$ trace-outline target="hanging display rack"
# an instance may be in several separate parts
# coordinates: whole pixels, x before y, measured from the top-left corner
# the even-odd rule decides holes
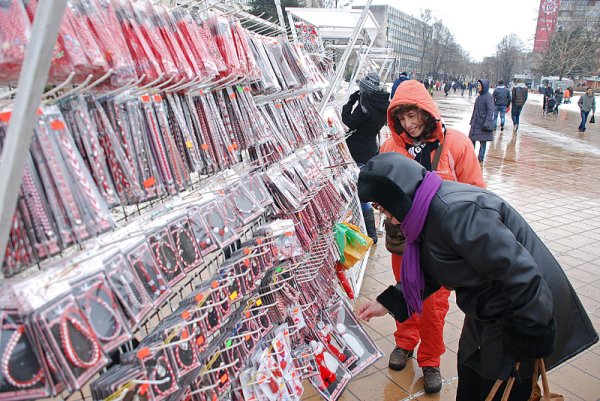
[[[118,51],[98,53],[112,56],[110,68],[87,74],[64,73],[39,109],[45,78],[33,80],[39,87],[20,86],[11,112],[1,111],[2,167],[13,147],[20,146],[22,163],[0,171],[20,172],[28,184],[26,197],[12,173],[0,204],[11,241],[12,263],[27,269],[35,255],[39,272],[30,277],[18,275],[4,283],[0,304],[1,376],[12,380],[0,381],[0,399],[32,399],[46,397],[85,400],[122,400],[129,395],[151,400],[215,399],[236,394],[239,399],[286,392],[290,399],[301,399],[303,377],[309,379],[328,400],[337,399],[350,379],[382,355],[354,318],[338,287],[334,264],[339,257],[331,227],[344,219],[363,224],[354,182],[356,178],[337,111],[332,107],[319,114],[317,105],[327,84],[310,58],[286,38],[242,33],[236,11],[224,11],[220,4],[210,5],[208,40],[193,42],[221,55],[206,77],[194,56],[196,50],[163,24],[152,36],[148,25],[130,23],[128,0],[114,0],[123,7],[118,26],[128,35],[127,47],[147,56],[147,63],[135,58],[130,72]],[[50,4],[42,1],[37,6],[34,27],[21,75],[33,68],[27,64],[34,60],[39,72],[56,71],[55,43],[61,14],[51,19],[37,18]],[[358,294],[365,262],[347,271],[353,282],[344,286]],[[323,358],[326,352],[336,355],[340,364],[332,371]],[[118,46],[119,36],[96,35],[106,46]],[[162,40],[181,51],[147,52],[162,47]],[[5,212],[12,192],[17,214]],[[119,357],[119,363],[107,370],[108,355]],[[15,133],[31,132],[27,141],[16,140]],[[48,218],[41,226],[29,224],[40,215]],[[50,42],[41,41],[46,52],[33,41],[43,37]],[[17,343],[25,353],[12,355]],[[54,31],[45,31],[38,26],[54,25]],[[108,29],[92,22],[93,29]],[[272,31],[286,33],[284,26]],[[116,219],[122,209],[124,220]]]
[[[0,160],[0,220],[4,223],[0,225],[0,261],[4,260],[5,252],[10,230],[10,224],[4,224],[11,221],[16,205],[23,174],[26,157],[33,134],[33,127],[38,106],[46,84],[52,53],[57,36],[64,9],[66,5],[66,0],[59,0],[55,2],[42,2],[38,10],[38,17],[34,23],[31,35],[31,41],[26,51],[24,63],[19,78],[19,90],[15,96],[15,109],[7,135],[4,151]],[[0,273],[0,280],[4,277]]]

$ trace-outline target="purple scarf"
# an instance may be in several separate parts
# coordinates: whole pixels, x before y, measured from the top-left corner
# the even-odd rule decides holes
[[[407,308],[410,316],[416,312],[421,314],[423,304],[424,274],[420,267],[420,252],[418,240],[427,217],[430,204],[434,196],[441,185],[442,179],[434,172],[427,172],[421,184],[417,189],[410,209],[401,224],[401,229],[406,239],[406,245],[402,259],[401,270],[401,283],[404,296],[407,304]]]

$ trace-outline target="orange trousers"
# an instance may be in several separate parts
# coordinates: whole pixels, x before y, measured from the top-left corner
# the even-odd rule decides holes
[[[441,288],[425,300],[423,304],[423,310],[420,316],[416,314],[402,323],[396,321],[396,326],[397,330],[394,334],[396,346],[400,347],[406,350],[413,350],[421,340],[417,356],[417,362],[420,367],[440,367],[440,357],[445,351],[443,335],[443,329],[445,321],[445,317],[449,308],[449,304],[448,299],[451,292],[445,288]],[[399,282],[402,257],[401,255],[392,254],[392,266],[395,279]]]

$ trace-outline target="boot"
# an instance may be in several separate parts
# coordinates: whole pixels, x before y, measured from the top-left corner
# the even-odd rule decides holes
[[[504,124],[501,124],[501,131],[505,130],[504,129]]]
[[[516,133],[518,130],[518,125],[514,125],[513,128],[513,133]]]
[[[375,222],[374,212],[372,208],[371,207],[368,211],[364,212],[363,213],[366,228],[368,236],[372,239],[374,244],[376,244],[378,240],[377,232]]]
[[[413,356],[413,351],[407,351],[400,347],[396,346],[390,355],[389,362],[389,368],[396,371],[402,371],[406,365],[408,359]]]
[[[430,394],[437,393],[441,391],[442,385],[442,380],[440,371],[439,367],[423,367],[424,383],[424,387],[425,393]]]

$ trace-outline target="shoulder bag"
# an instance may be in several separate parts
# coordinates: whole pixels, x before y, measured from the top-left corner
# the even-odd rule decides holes
[[[565,401],[565,399],[562,395],[550,392],[545,366],[543,359],[541,358],[534,361],[534,370],[532,378],[532,391],[528,401]],[[508,380],[501,399],[503,401],[507,401],[510,395],[511,390],[515,380],[515,377],[510,377]],[[504,380],[497,380],[492,388],[485,401],[492,401],[496,395]],[[538,378],[541,374],[542,388],[538,385]],[[518,362],[516,366],[517,371],[519,367],[519,363]]]

